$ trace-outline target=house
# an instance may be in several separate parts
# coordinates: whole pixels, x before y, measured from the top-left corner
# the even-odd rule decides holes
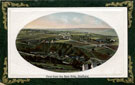
[[[86,70],[91,69],[91,64],[83,64],[82,67],[82,71]]]
[[[62,63],[66,64],[70,64],[70,62],[67,62],[63,61]]]
[[[105,62],[105,60],[101,60],[94,58],[93,58],[89,60],[91,63],[91,68],[93,68],[100,65]]]
[[[112,43],[112,42],[116,42],[116,40],[112,39],[107,39],[106,38],[107,42]]]
[[[67,58],[70,56],[66,55],[64,56]]]
[[[54,40],[51,40],[51,43],[54,43]]]
[[[111,38],[110,42],[116,42],[116,40],[112,39]]]

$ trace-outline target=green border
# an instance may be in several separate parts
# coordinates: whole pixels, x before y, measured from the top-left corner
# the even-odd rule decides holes
[[[39,2],[31,1],[14,1],[11,3],[21,3],[28,4],[30,8],[31,7],[105,7],[106,3],[110,3],[115,2],[113,3],[120,2],[118,3],[125,1],[125,0],[94,0],[89,1],[87,0],[53,0],[49,1],[37,1]],[[39,79],[33,78],[35,79],[30,79],[30,82],[21,83],[20,81],[18,84],[18,82],[11,84],[14,85],[44,85],[42,84],[49,85],[90,85],[88,84],[97,85],[105,85],[109,84],[110,85],[115,84],[117,83],[118,85],[133,84],[132,82],[127,83],[125,82],[114,82],[116,83],[107,80],[106,78],[96,78],[74,79],[75,78],[69,79]],[[0,22],[0,80],[1,82],[4,70],[1,70],[2,69],[4,68],[4,59],[7,55],[7,31],[9,30],[4,29],[3,18],[2,8],[1,10],[0,8],[0,20],[3,20]],[[135,48],[134,50],[135,44],[135,26],[135,9],[133,9],[132,16],[132,25],[128,31],[128,55],[130,55],[133,63],[133,70],[132,68],[133,74],[135,74],[135,64],[134,66],[135,60]],[[0,6],[2,7],[2,2],[0,2]],[[127,7],[126,3],[125,5],[121,7]],[[133,1],[131,0],[129,0],[129,1]],[[127,2],[128,0],[126,0]],[[9,7],[11,7],[10,5]]]

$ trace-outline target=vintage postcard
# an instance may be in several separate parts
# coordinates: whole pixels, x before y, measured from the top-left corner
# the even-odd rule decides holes
[[[11,85],[75,85],[96,85],[100,84],[107,85],[114,84],[121,85],[134,84],[135,80],[135,66],[134,68],[135,60],[135,39],[135,17],[134,0],[111,0],[107,1],[103,0],[44,0],[46,1],[38,0],[35,1],[31,0],[23,0],[19,1],[13,0],[2,0],[0,3],[1,8],[0,11],[0,20],[1,18],[0,27],[0,84]]]
[[[8,8],[8,43],[8,58],[8,62],[9,66],[8,67],[9,77],[12,78],[28,78],[26,77],[33,78],[80,78],[103,77],[127,77],[127,41],[127,26],[127,8],[123,7],[114,7],[104,8],[106,7],[98,8],[92,8],[87,8]],[[117,22],[116,20],[117,17]]]

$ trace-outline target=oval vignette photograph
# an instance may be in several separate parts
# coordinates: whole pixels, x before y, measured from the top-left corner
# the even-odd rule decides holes
[[[40,17],[30,22],[23,27],[18,34],[16,40],[16,47],[20,55],[28,62],[37,67],[47,70],[55,72],[76,72],[88,70],[92,69],[101,65],[110,59],[116,53],[119,43],[118,35],[117,34],[114,28],[102,20],[93,16],[82,13],[74,12],[57,12],[59,13],[55,13]]]

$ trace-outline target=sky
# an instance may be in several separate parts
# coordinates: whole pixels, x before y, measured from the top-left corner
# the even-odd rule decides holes
[[[65,28],[111,28],[110,26],[103,21],[95,17],[81,13],[71,12],[58,12],[60,13],[56,13],[44,16],[37,19],[31,22],[24,26],[24,28],[40,29],[53,28],[53,29],[56,28],[60,29],[60,28],[64,29]]]

